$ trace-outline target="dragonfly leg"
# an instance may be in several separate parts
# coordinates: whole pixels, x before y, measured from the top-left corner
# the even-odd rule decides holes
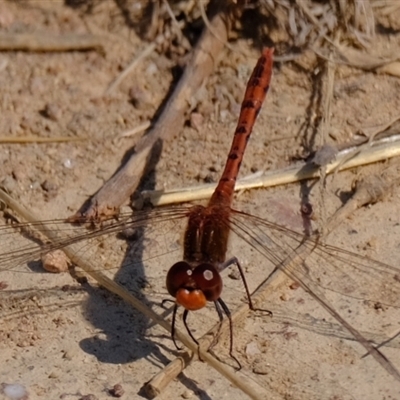
[[[203,361],[200,354],[200,348],[199,343],[195,337],[193,335],[187,323],[187,317],[189,312],[186,308],[183,314],[183,321],[187,332],[192,339],[198,346],[197,351],[198,349],[197,354],[199,361]]]
[[[255,310],[251,299],[250,293],[246,279],[242,268],[237,257],[232,257],[220,265],[218,270],[221,272],[232,265],[236,265],[239,271],[246,293],[248,300],[249,306],[251,310]]]
[[[218,301],[214,301],[214,304],[220,321],[219,325],[218,330],[211,343],[209,347],[209,349],[211,349],[215,346],[218,341],[218,339],[222,325],[223,317],[223,311],[219,302]]]
[[[175,332],[176,318],[178,307],[179,306],[175,303],[173,311],[172,319],[171,332],[171,338],[177,350],[182,350],[182,348],[178,346],[175,337]]]
[[[232,359],[236,362],[238,366],[239,371],[242,367],[239,361],[233,354],[233,325],[231,313],[228,307],[224,301],[220,298],[215,302],[214,303],[216,308],[220,319],[221,324],[223,319],[223,315],[222,311],[224,312],[228,319],[229,323],[230,339],[229,354]],[[218,336],[220,328],[219,328],[217,336]]]
[[[175,306],[176,302],[174,300],[170,299],[164,299],[163,301],[162,299],[161,305],[165,310],[166,308],[165,304],[168,303],[174,303]]]
[[[190,310],[185,309],[183,315],[183,319],[184,325],[186,329],[187,332],[194,342],[198,345],[199,345],[199,343],[196,339],[191,332],[191,331],[187,323],[187,318],[189,311]]]
[[[267,313],[270,317],[271,315],[272,318],[273,314],[270,310],[255,308],[253,304],[248,286],[243,269],[241,266],[237,257],[233,257],[223,262],[225,263],[220,264],[218,270],[220,272],[232,265],[236,265],[239,271],[246,293],[246,295],[248,299],[249,308],[254,311],[261,311]]]

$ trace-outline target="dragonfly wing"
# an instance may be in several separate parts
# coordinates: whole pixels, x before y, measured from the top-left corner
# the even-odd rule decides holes
[[[362,335],[358,330],[365,316],[369,312],[378,304],[382,304],[396,311],[399,305],[400,285],[398,278],[400,270],[391,266],[333,246],[321,244],[317,238],[306,238],[300,234],[269,222],[263,219],[240,212],[235,212],[232,218],[232,223],[237,234],[249,243],[271,263],[275,261],[275,267],[271,275],[281,270],[290,278],[295,281],[307,292],[337,321],[352,334],[357,341],[392,375],[400,381],[400,374],[397,370],[379,350],[371,344],[370,340]],[[346,318],[341,317],[346,314]],[[351,320],[350,324],[347,319]]]
[[[94,264],[101,261],[103,250],[107,241],[110,245],[116,243],[116,238],[125,231],[146,228],[149,233],[159,231],[161,238],[170,225],[170,231],[174,220],[180,220],[187,215],[188,207],[169,207],[161,209],[148,211],[142,211],[131,214],[120,215],[118,220],[111,220],[94,227],[72,225],[62,220],[37,221],[26,223],[16,223],[0,225],[0,271],[31,272],[26,267],[26,263],[38,260],[44,254],[55,250],[68,248],[75,254],[86,255]],[[153,256],[157,253],[159,249],[153,248]],[[118,250],[118,244],[114,252]]]

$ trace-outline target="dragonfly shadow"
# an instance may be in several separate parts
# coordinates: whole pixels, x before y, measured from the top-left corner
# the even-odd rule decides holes
[[[143,358],[155,357],[163,364],[169,362],[161,354],[156,344],[146,337],[146,330],[149,324],[149,319],[115,296],[107,292],[88,287],[88,291],[90,295],[84,307],[85,318],[91,322],[97,331],[95,335],[80,342],[81,348],[87,353],[95,356],[99,361],[107,363],[120,364],[128,363]],[[121,231],[113,239],[112,251],[116,252],[118,248],[124,247],[124,255],[119,263],[118,270],[112,279],[141,300],[147,307],[152,308],[152,302],[148,300],[142,290],[147,286],[146,274],[143,261],[146,242],[146,226],[136,227],[132,233],[128,224],[126,231],[121,225]],[[155,174],[151,172],[146,175],[138,190],[155,188]],[[160,146],[152,154],[151,161],[160,154]],[[109,263],[114,263],[110,257]]]
[[[152,353],[157,353],[157,346],[145,338],[145,332],[148,322],[147,318],[115,295],[101,289],[94,288],[87,285],[88,298],[84,306],[84,316],[94,326],[96,331],[95,335],[80,342],[81,348],[89,354],[93,355],[101,362],[116,364],[125,364],[148,356]],[[141,288],[146,280],[141,256],[143,249],[143,232],[137,232],[137,238],[133,244],[128,243],[121,265],[115,275],[114,280],[141,300],[149,307],[152,307],[141,292]],[[135,246],[135,262],[130,261],[131,246]]]
[[[80,341],[79,345],[85,352],[94,356],[101,362],[115,364],[124,364],[132,362],[158,352],[157,346],[150,341],[145,340],[145,331],[147,323],[147,318],[122,301],[116,296],[100,289],[89,287],[87,290],[89,297],[85,303],[83,309],[84,317],[91,322],[95,328],[96,332],[93,336],[84,339]]]
[[[29,261],[27,264],[27,266],[31,272],[36,273],[43,273],[43,265],[41,261]]]

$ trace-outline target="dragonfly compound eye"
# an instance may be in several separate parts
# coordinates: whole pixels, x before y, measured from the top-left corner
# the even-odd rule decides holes
[[[176,297],[178,290],[184,287],[191,286],[193,287],[195,284],[192,277],[193,271],[189,264],[186,262],[182,261],[176,263],[172,266],[168,272],[166,279],[166,286],[168,291],[171,296]]]
[[[201,264],[194,269],[193,274],[193,278],[196,283],[196,287],[200,289],[204,294],[208,302],[209,301],[214,301],[218,300],[221,294],[223,286],[222,279],[219,273],[213,265],[209,264]]]

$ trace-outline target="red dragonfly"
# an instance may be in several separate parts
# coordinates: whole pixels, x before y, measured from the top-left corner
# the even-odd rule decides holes
[[[188,218],[185,236],[183,260],[173,265],[167,275],[167,289],[176,300],[174,319],[178,305],[185,307],[184,321],[189,311],[201,309],[208,302],[214,302],[220,316],[222,311],[230,318],[230,311],[221,298],[222,284],[220,272],[230,265],[235,264],[239,267],[251,307],[251,297],[238,260],[234,257],[226,259],[228,238],[231,231],[250,245],[264,257],[264,269],[270,271],[268,278],[278,271],[282,271],[301,286],[307,292],[347,330],[391,375],[400,381],[400,373],[378,348],[362,335],[335,310],[325,296],[330,293],[346,296],[362,303],[368,302],[377,303],[394,308],[399,307],[400,299],[399,269],[338,248],[320,243],[318,237],[306,237],[302,234],[269,222],[265,219],[231,208],[236,178],[249,136],[268,89],[272,72],[273,49],[265,49],[252,74],[247,87],[238,123],[226,166],[221,179],[207,207],[197,206],[166,207],[157,210],[136,212],[132,215],[121,215],[118,221],[87,231],[80,230],[70,233],[64,221],[44,221],[37,223],[49,229],[61,230],[66,236],[39,247],[12,248],[15,228],[24,228],[24,224],[0,227],[2,242],[0,256],[0,270],[13,270],[41,254],[52,250],[65,248],[74,244],[103,236],[120,233],[125,227],[134,228],[181,219]],[[374,289],[370,289],[370,281],[375,281]]]
[[[229,317],[231,334],[230,349],[230,354],[233,359],[232,324],[230,310],[221,298],[223,283],[220,274],[223,270],[232,264],[236,264],[240,272],[245,288],[250,307],[253,308],[250,293],[241,267],[236,257],[226,260],[230,227],[230,215],[236,181],[246,146],[256,119],[268,91],[272,75],[273,55],[273,49],[266,48],[263,52],[254,69],[247,86],[232,144],[222,176],[209,202],[207,207],[199,206],[192,207],[188,214],[188,224],[185,232],[183,261],[178,262],[171,267],[167,275],[166,282],[167,289],[170,295],[176,298],[176,304],[174,308],[172,327],[172,337],[174,337],[175,318],[178,304],[184,307],[183,321],[190,336],[196,341],[187,326],[186,319],[189,311],[198,310],[206,306],[206,302],[213,302],[222,321],[222,311]]]

